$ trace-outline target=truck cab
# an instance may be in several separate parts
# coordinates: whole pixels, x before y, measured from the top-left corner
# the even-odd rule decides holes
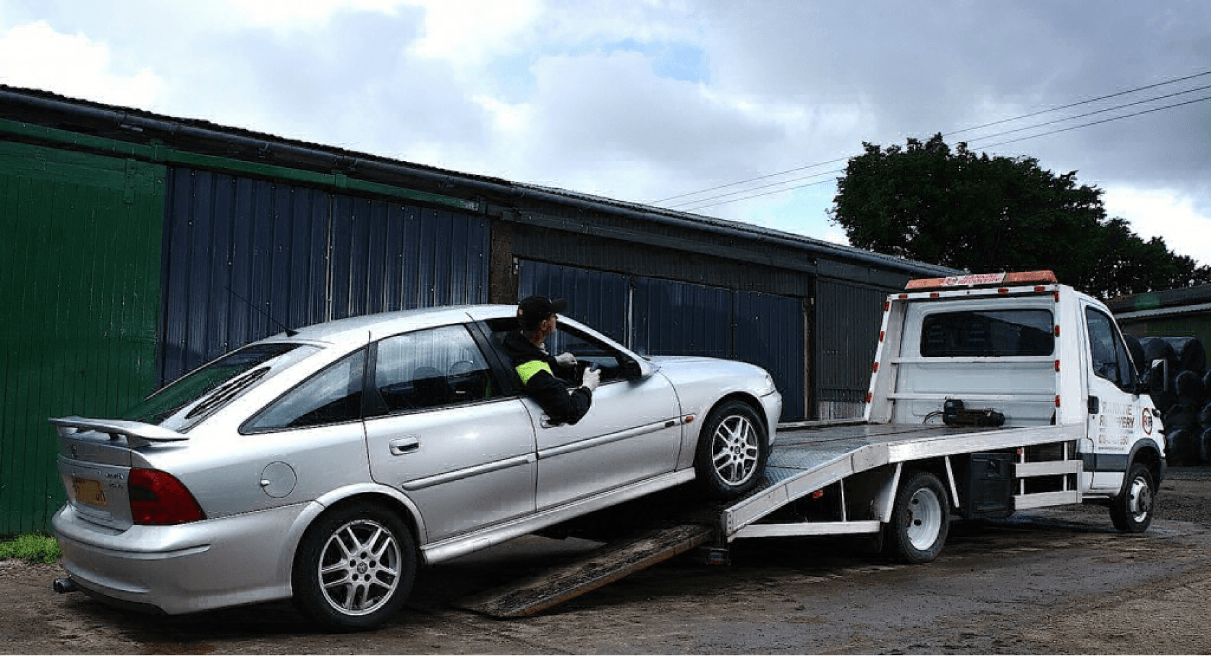
[[[922,424],[958,421],[1007,427],[1058,426],[1081,427],[1080,437],[1073,446],[1083,465],[1073,489],[1075,500],[1101,502],[1130,497],[1125,522],[1150,520],[1151,496],[1165,474],[1160,417],[1107,305],[1058,282],[1051,271],[1019,273],[981,274],[910,281],[904,292],[891,295],[887,301],[866,412],[868,423]]]

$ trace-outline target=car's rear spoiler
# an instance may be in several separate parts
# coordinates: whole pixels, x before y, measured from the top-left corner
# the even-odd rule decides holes
[[[76,416],[58,418],[49,418],[50,422],[55,426],[60,437],[68,437],[79,432],[94,431],[108,434],[112,440],[121,436],[125,437],[129,448],[136,448],[150,444],[185,441],[190,437],[175,431],[151,424],[125,420],[95,419]]]

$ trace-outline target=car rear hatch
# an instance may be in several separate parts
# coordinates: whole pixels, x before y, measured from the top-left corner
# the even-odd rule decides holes
[[[51,419],[59,434],[60,450],[57,461],[58,469],[69,503],[83,519],[120,531],[129,528],[133,522],[130,499],[130,475],[135,462],[133,450],[149,444],[177,442],[187,440],[187,436],[162,427],[133,421],[92,419],[73,416]]]

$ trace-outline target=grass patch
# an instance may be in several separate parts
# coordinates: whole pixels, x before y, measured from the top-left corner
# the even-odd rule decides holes
[[[62,555],[58,543],[53,537],[34,534],[26,534],[7,541],[0,541],[0,560],[13,559],[22,560],[32,563],[53,563],[58,561]]]

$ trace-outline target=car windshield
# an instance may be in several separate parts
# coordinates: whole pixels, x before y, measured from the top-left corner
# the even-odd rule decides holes
[[[159,425],[173,418],[171,428],[178,431],[187,430],[206,416],[236,398],[273,372],[279,371],[318,351],[318,347],[293,344],[274,343],[250,345],[222,357],[188,374],[156,392],[123,414],[124,419]]]

